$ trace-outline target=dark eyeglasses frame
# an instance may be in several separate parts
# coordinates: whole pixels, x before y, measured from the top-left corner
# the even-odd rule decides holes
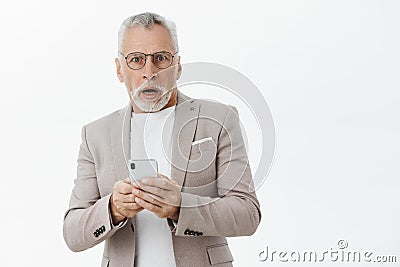
[[[146,65],[147,61],[147,56],[151,56],[152,57],[152,61],[155,66],[160,69],[165,69],[171,66],[173,62],[174,58],[179,51],[177,51],[173,54],[167,51],[161,51],[150,54],[146,54],[141,52],[132,52],[126,55],[126,56],[124,55],[120,52],[118,53],[124,57],[127,65],[130,69],[137,70],[141,69]],[[159,53],[166,53],[171,55],[171,61],[169,65],[167,67],[163,68],[158,67],[154,62],[154,55]],[[140,54],[145,56],[145,60],[143,66],[140,68],[132,68],[128,63],[127,58],[132,54]]]

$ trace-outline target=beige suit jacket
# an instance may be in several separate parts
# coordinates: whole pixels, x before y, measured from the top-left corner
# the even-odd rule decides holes
[[[225,237],[252,235],[258,227],[261,217],[260,208],[255,192],[245,146],[243,140],[236,108],[210,101],[189,98],[178,90],[178,95],[173,132],[171,178],[177,181],[182,187],[182,200],[178,223],[175,228],[170,220],[165,219],[170,228],[176,267],[202,266],[232,266],[233,258]],[[76,252],[85,250],[105,241],[102,266],[117,267],[134,267],[135,257],[135,235],[140,233],[135,230],[135,217],[128,219],[119,227],[114,226],[110,220],[109,199],[115,182],[129,177],[127,163],[130,153],[130,123],[132,108],[130,104],[124,108],[86,125],[82,129],[82,140],[78,157],[77,174],[68,209],[65,213],[63,231],[65,242],[71,250]]]

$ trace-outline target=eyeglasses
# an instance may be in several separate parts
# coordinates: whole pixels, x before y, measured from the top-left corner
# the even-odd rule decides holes
[[[170,52],[164,51],[160,51],[162,52],[158,52],[151,54],[147,54],[139,52],[134,52],[129,54],[125,56],[121,53],[120,54],[124,57],[129,68],[136,70],[140,69],[144,67],[146,63],[147,56],[152,56],[152,61],[155,66],[160,69],[165,69],[172,65],[173,59],[178,52],[178,50],[176,53],[172,54]]]

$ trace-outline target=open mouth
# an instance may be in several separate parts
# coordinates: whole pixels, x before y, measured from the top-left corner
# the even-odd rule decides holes
[[[147,88],[149,89],[144,89],[142,92],[146,94],[155,94],[159,92],[159,90],[157,89],[151,88]]]
[[[141,91],[141,94],[143,98],[150,100],[154,100],[159,95],[160,91],[159,89],[150,87],[151,88],[147,88]]]

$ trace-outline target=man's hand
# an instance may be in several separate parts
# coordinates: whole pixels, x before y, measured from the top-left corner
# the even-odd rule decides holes
[[[150,177],[142,179],[140,183],[140,189],[138,188],[133,190],[134,195],[136,195],[135,201],[139,205],[147,210],[151,211],[161,218],[170,218],[176,222],[178,221],[181,201],[181,195],[180,188],[176,181],[174,181],[165,176],[166,175],[159,174],[159,177]]]
[[[113,223],[115,225],[123,221],[126,217],[130,218],[135,216],[139,212],[145,209],[139,205],[135,201],[135,196],[132,191],[139,188],[137,185],[131,184],[129,177],[124,180],[119,181],[114,184],[113,188],[113,192],[110,199],[110,206]]]

